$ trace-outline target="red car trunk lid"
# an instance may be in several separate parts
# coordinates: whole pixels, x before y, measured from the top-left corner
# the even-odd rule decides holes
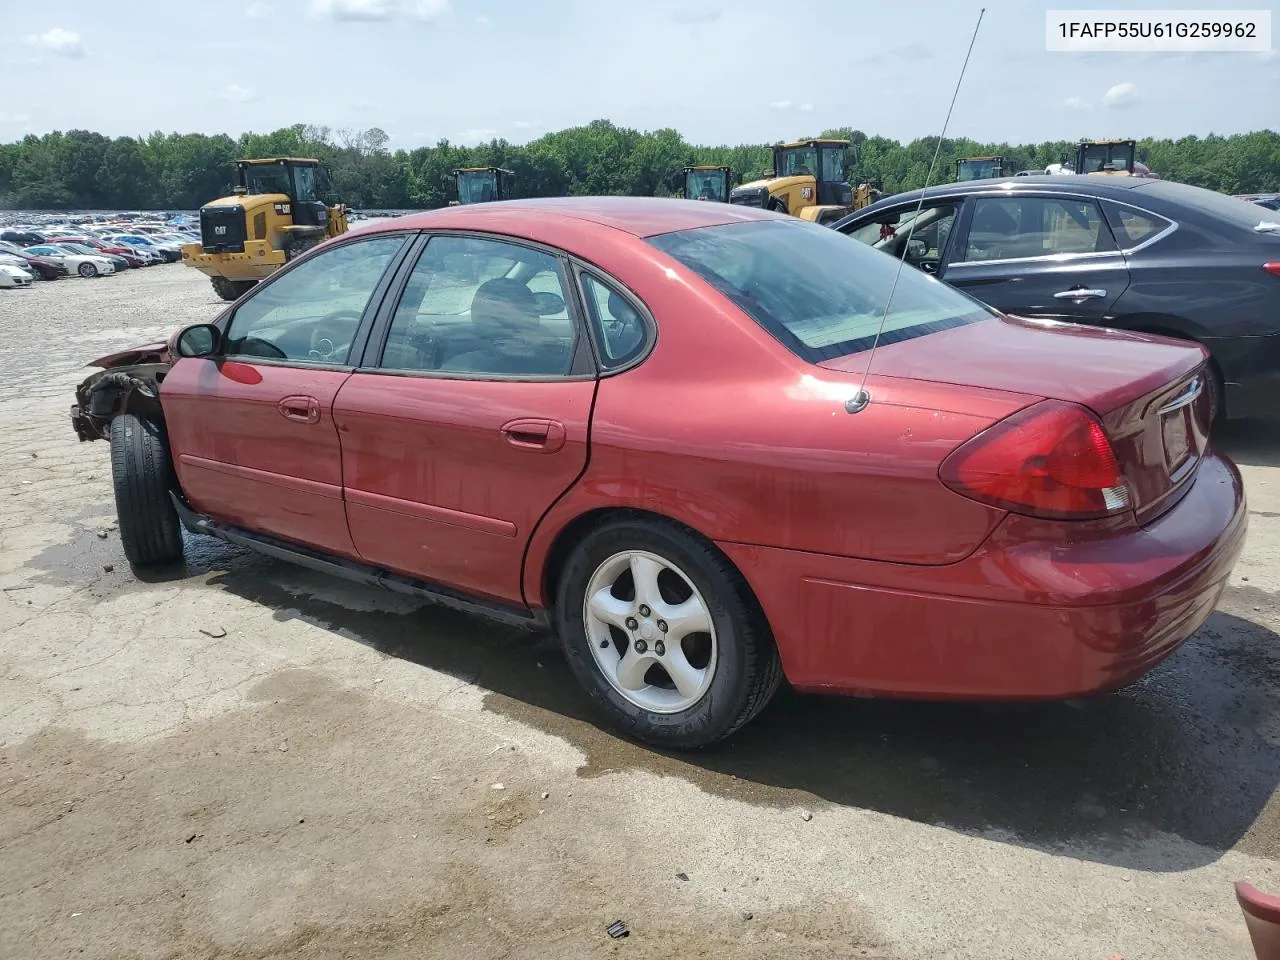
[[[878,376],[891,376],[999,390],[1081,404],[1100,416],[1130,487],[1131,500],[1138,519],[1146,522],[1175,501],[1170,495],[1186,485],[1207,445],[1211,385],[1207,378],[1207,352],[1200,345],[1156,336],[1050,321],[1003,317],[974,323],[883,346],[875,354],[871,372]],[[865,369],[868,351],[823,362],[823,367],[855,373]]]

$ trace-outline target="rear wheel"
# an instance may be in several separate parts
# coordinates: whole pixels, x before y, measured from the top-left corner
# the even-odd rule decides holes
[[[125,413],[115,417],[110,424],[111,466],[121,542],[127,559],[134,567],[174,563],[182,557],[183,547],[180,523],[169,493],[175,486],[168,448],[158,423]]]
[[[703,748],[732,734],[762,710],[781,683],[781,665],[769,629],[743,578],[728,560],[712,546],[670,522],[633,518],[594,529],[574,548],[560,577],[556,605],[556,625],[572,670],[591,696],[627,734],[661,747]]]
[[[78,274],[83,278],[93,278],[98,276],[98,271],[96,266],[90,262],[82,262],[78,268]]]

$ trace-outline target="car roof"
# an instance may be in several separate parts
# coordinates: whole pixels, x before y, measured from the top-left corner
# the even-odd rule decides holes
[[[359,230],[362,235],[405,229],[472,229],[522,233],[524,228],[558,223],[568,228],[588,223],[644,238],[684,230],[752,220],[773,219],[779,216],[762,210],[721,203],[651,197],[591,196],[509,200],[447,207],[379,222]]]

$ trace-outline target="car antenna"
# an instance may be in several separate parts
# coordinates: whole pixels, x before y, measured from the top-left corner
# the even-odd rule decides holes
[[[867,360],[861,382],[856,393],[843,404],[847,413],[854,414],[860,412],[869,404],[871,397],[866,388],[874,357],[905,262],[908,247],[921,211],[927,190],[931,184],[944,139],[985,12],[985,7],[980,10],[953,94],[927,175],[902,250],[898,265]]]

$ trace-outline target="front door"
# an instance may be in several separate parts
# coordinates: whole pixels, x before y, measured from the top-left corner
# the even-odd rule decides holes
[[[179,358],[162,384],[161,395],[175,468],[184,493],[194,508],[216,519],[330,552],[354,556],[343,504],[340,444],[333,420],[333,399],[352,372],[347,360],[384,275],[407,240],[400,233],[346,243],[325,250],[272,278],[236,307],[223,327],[223,347],[216,358]]]
[[[570,289],[565,261],[549,253],[496,238],[438,236],[431,238],[406,281],[381,350],[341,387],[333,407],[342,447],[347,513],[354,545],[364,560],[411,576],[505,601],[522,602],[521,574],[525,545],[542,515],[577,479],[586,465],[589,418],[596,385],[595,368]]]
[[[976,196],[968,200],[953,252],[941,275],[946,282],[1008,314],[1105,325],[1112,308],[1129,284],[1129,270],[1095,199],[1017,193],[1009,196]]]

